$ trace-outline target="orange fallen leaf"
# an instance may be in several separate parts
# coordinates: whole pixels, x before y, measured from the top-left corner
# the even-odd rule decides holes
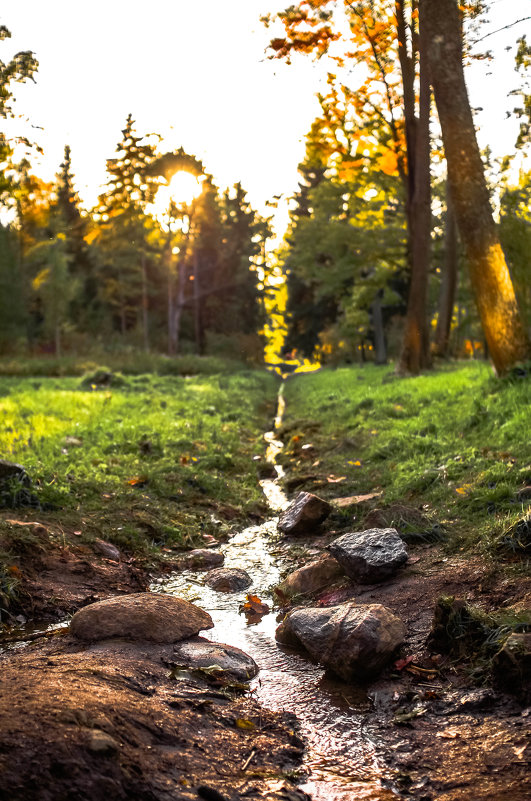
[[[249,594],[246,596],[247,600],[241,607],[241,611],[254,613],[260,615],[264,615],[269,613],[270,609],[268,604],[262,602],[260,598],[255,595]]]
[[[148,478],[145,476],[138,476],[130,479],[126,482],[131,486],[136,487],[140,487],[145,486],[148,482]]]

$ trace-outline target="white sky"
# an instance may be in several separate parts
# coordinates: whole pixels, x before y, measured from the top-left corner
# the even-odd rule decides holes
[[[221,188],[241,180],[253,204],[261,210],[272,195],[292,194],[297,186],[297,166],[304,154],[304,138],[318,110],[315,95],[324,66],[301,58],[292,66],[265,59],[264,52],[271,34],[259,22],[260,15],[289,5],[281,0],[162,0],[119,2],[115,0],[3,0],[0,18],[14,36],[2,44],[0,58],[6,62],[16,50],[34,50],[40,64],[35,84],[15,86],[15,112],[26,115],[35,127],[30,133],[45,148],[44,162],[34,171],[51,180],[62,160],[65,143],[70,144],[78,190],[87,205],[93,203],[105,178],[105,161],[113,155],[128,113],[132,112],[138,133],[156,132],[165,136],[164,150],[181,146],[202,160]],[[472,104],[486,109],[477,119],[481,129],[481,146],[490,145],[497,156],[511,152],[517,135],[517,123],[505,121],[505,112],[515,104],[506,94],[515,87],[514,48],[516,37],[531,29],[528,21],[483,42],[497,53],[495,63],[475,65],[470,87]],[[492,24],[483,28],[485,33],[531,13],[531,0],[493,0]],[[510,54],[502,48],[512,46]]]

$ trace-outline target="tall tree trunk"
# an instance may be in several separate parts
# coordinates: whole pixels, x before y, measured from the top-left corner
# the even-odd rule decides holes
[[[148,353],[150,349],[149,334],[149,313],[148,288],[146,261],[145,256],[142,256],[141,264],[142,274],[142,312],[143,328],[144,350]]]
[[[496,230],[466,87],[462,59],[462,33],[457,0],[420,0],[420,16],[427,29],[432,81],[442,132],[448,168],[448,177],[460,235],[467,257],[473,291],[492,361],[498,374],[502,374],[517,362],[529,357],[530,347],[520,315],[512,282]]]
[[[431,96],[429,70],[426,49],[426,35],[421,21],[419,36],[420,76],[419,116],[415,139],[415,175],[413,195],[411,205],[412,249],[412,266],[405,329],[398,369],[399,372],[417,374],[423,369],[430,366],[429,333],[427,314],[427,300],[428,278],[431,250],[431,198],[430,175],[430,116]]]
[[[173,313],[172,324],[172,336],[171,349],[173,354],[177,354],[179,349],[180,333],[182,314],[185,304],[185,291],[187,267],[183,258],[179,263],[178,268],[178,282],[177,297]]]
[[[373,327],[374,331],[375,363],[379,365],[387,364],[387,352],[385,338],[380,292],[379,292],[370,307]]]
[[[200,269],[201,261],[199,253],[196,251],[193,258],[193,297],[194,319],[194,329],[197,355],[204,355],[206,345],[205,338],[205,334],[203,322],[203,302],[200,284]]]
[[[55,335],[55,354],[58,358],[62,356],[61,339],[61,324],[58,322],[56,322],[54,331]]]
[[[434,354],[440,357],[447,358],[449,353],[450,332],[457,287],[458,271],[458,262],[459,258],[457,228],[449,187],[447,182],[446,189],[445,239],[440,291],[438,317],[434,343]]]

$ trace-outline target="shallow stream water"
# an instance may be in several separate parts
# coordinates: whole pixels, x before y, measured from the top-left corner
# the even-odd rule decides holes
[[[206,635],[209,639],[239,647],[255,659],[261,670],[252,685],[258,700],[269,709],[294,713],[299,721],[301,733],[307,744],[303,768],[308,777],[302,788],[317,801],[345,801],[352,799],[369,799],[373,801],[387,801],[398,798],[393,792],[382,787],[383,770],[377,761],[374,745],[366,730],[364,723],[368,708],[368,700],[363,690],[325,678],[323,669],[301,656],[275,643],[274,634],[277,623],[274,612],[264,616],[259,623],[249,624],[239,608],[245,599],[245,593],[226,594],[212,590],[204,584],[204,573],[186,571],[154,582],[151,590],[172,593],[196,603],[211,614],[215,626]],[[222,547],[225,558],[224,567],[237,567],[246,570],[254,581],[248,590],[273,607],[271,588],[278,583],[282,567],[282,551],[277,530],[278,516],[273,516],[267,522],[241,531]],[[273,513],[281,511],[289,502],[278,484],[278,478],[260,482]],[[265,435],[268,460],[274,464],[282,445],[271,431]],[[281,425],[284,403],[281,391],[275,429]]]

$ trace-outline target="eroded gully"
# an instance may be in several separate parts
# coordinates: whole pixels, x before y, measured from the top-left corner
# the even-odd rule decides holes
[[[301,734],[308,743],[302,768],[308,779],[300,786],[317,801],[346,801],[350,799],[367,799],[371,801],[389,801],[398,797],[383,786],[384,770],[378,762],[374,744],[365,727],[365,719],[369,706],[365,692],[359,688],[333,681],[324,676],[323,669],[301,656],[278,645],[273,637],[277,623],[274,613],[264,616],[259,623],[248,624],[244,615],[239,612],[242,601],[241,594],[223,594],[210,589],[203,583],[204,573],[174,573],[153,583],[151,590],[175,594],[194,602],[210,613],[215,625],[206,635],[209,639],[239,647],[254,658],[261,669],[251,687],[262,704],[274,710],[294,713],[299,721]],[[254,580],[248,592],[256,594],[273,606],[271,588],[279,582],[282,565],[277,528],[278,516],[273,516],[267,522],[241,531],[223,546],[226,567],[244,568]],[[284,401],[281,386],[274,431],[266,433],[267,459],[276,466],[277,478],[260,481],[272,512],[280,512],[288,502],[278,483],[283,469],[275,463],[282,446],[275,436],[282,420]]]

